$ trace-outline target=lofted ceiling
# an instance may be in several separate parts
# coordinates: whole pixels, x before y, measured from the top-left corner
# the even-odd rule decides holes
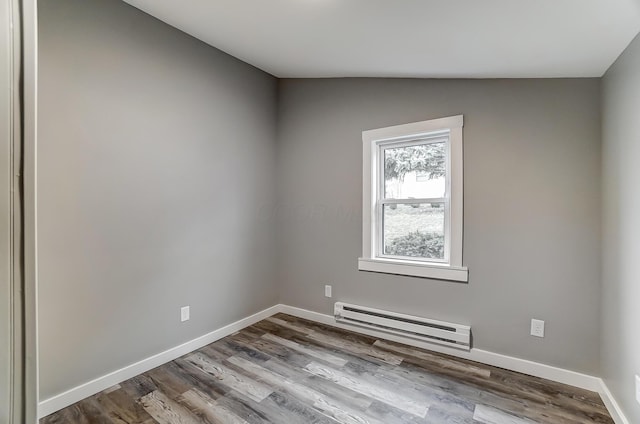
[[[124,0],[130,4],[187,33],[242,60],[278,77],[397,77],[476,78],[600,77],[604,73],[640,30],[640,0],[182,0]]]

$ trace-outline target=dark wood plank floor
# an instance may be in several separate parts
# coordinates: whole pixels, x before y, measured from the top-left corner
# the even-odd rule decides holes
[[[256,424],[260,423],[309,424],[483,423],[488,424],[575,423],[613,423],[598,394],[549,381],[329,327],[283,314],[279,314],[185,356],[122,383],[42,419],[41,424],[72,423],[125,423],[196,424],[207,423]]]

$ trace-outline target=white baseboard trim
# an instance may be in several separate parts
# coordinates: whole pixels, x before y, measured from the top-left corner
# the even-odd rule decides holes
[[[601,386],[598,391],[601,397],[611,416],[616,424],[630,424],[630,420],[627,419],[620,406],[617,402],[608,388],[604,380],[600,379]]]
[[[216,341],[264,319],[279,312],[281,305],[276,305],[192,340],[117,370],[47,399],[40,402],[38,408],[38,417],[41,418],[75,403],[128,379],[145,372]]]
[[[416,340],[409,339],[391,334],[366,328],[343,324],[336,322],[333,316],[319,313],[285,305],[281,305],[280,311],[284,313],[329,325],[389,340],[478,362],[518,372],[538,377],[597,392],[601,389],[600,378],[543,364],[523,359],[508,356],[474,348],[468,352]]]
[[[508,356],[474,348],[467,352],[397,336],[369,329],[336,322],[333,316],[286,305],[278,304],[202,336],[100,377],[40,402],[38,409],[39,419],[128,379],[145,372],[216,341],[277,313],[284,313],[328,325],[426,349],[522,373],[589,390],[599,393],[616,424],[630,424],[608,388],[601,378],[518,358]]]
[[[602,379],[598,377],[509,356],[474,348],[467,352],[455,349],[405,338],[365,328],[336,322],[333,316],[286,305],[279,305],[280,312],[328,325],[414,346],[428,350],[434,351],[526,374],[588,390],[599,393],[604,403],[616,424],[630,424],[618,404]]]

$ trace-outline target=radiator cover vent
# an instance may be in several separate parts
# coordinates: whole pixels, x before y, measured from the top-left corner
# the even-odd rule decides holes
[[[434,343],[468,351],[471,347],[471,326],[457,324],[387,311],[340,302],[336,302],[334,306],[335,321],[385,332],[426,342]]]

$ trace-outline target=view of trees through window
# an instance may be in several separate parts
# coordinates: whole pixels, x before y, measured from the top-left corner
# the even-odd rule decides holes
[[[386,199],[429,199],[429,202],[386,203],[383,207],[383,249],[385,255],[403,256],[430,259],[444,259],[446,156],[446,146],[444,141],[432,143],[390,148],[384,149],[384,190]]]

